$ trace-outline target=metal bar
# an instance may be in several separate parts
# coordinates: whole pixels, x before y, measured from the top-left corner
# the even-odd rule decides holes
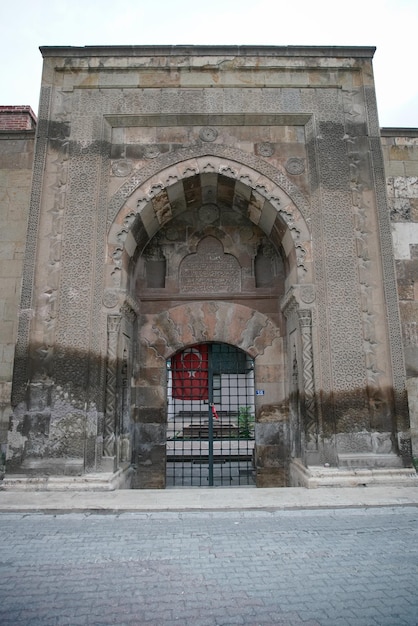
[[[214,486],[214,474],[213,470],[214,460],[213,427],[213,413],[212,409],[213,403],[213,374],[212,351],[212,347],[210,343],[208,346],[208,449],[209,473],[208,480],[209,486]]]
[[[253,367],[248,368],[239,349],[225,344],[208,344],[208,350],[205,356],[208,360],[206,369],[208,374],[206,381],[202,381],[206,391],[205,400],[187,400],[178,398],[169,404],[170,440],[171,455],[167,470],[167,486],[225,486],[250,485],[254,484],[252,462],[252,456],[254,441],[253,425],[251,419],[248,424],[239,420],[240,408],[249,410],[252,415],[254,411]],[[169,380],[175,366],[168,364]],[[214,408],[219,416],[219,421],[215,419]]]

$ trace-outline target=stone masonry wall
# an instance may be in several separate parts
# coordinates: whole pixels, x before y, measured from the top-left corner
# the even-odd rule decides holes
[[[103,356],[106,352],[109,310],[119,305],[118,293],[124,285],[116,280],[121,247],[112,249],[108,266],[104,268],[106,230],[128,197],[126,210],[141,217],[145,232],[151,237],[164,223],[169,204],[160,205],[154,187],[145,192],[145,182],[180,163],[210,155],[210,167],[218,174],[249,165],[259,176],[260,193],[269,194],[274,182],[288,191],[298,189],[294,202],[305,211],[315,245],[305,254],[314,268],[316,291],[310,292],[312,277],[300,278],[311,295],[304,301],[316,310],[300,317],[302,344],[315,357],[315,386],[325,398],[318,420],[332,462],[373,450],[371,432],[381,432],[385,446],[391,444],[394,429],[409,443],[403,360],[405,356],[414,456],[418,459],[418,130],[384,129],[380,138],[371,65],[372,50],[338,50],[335,57],[319,63],[316,50],[263,50],[263,59],[252,50],[206,49],[190,59],[190,50],[162,48],[157,50],[91,49],[88,61],[83,50],[43,49],[45,65],[28,241],[26,236],[31,187],[36,118],[29,107],[0,107],[0,443],[4,452],[10,413],[10,392],[20,305],[24,311],[18,337],[25,356],[15,378],[16,430],[21,437],[22,424],[50,422],[38,393],[47,375],[55,378],[53,426],[60,446],[54,457],[74,458],[88,469],[100,466],[104,392]],[[113,426],[114,399],[107,385],[106,401]],[[84,459],[86,431],[91,434],[93,452]],[[383,149],[391,224],[388,220],[381,144]],[[264,122],[255,125],[256,139],[248,141],[250,126],[261,117]],[[271,143],[281,144],[281,163],[271,151]],[[304,164],[299,188],[291,181],[302,173],[292,166]],[[28,398],[27,382],[35,362],[36,368]],[[244,170],[238,184],[253,184]],[[140,243],[129,233],[127,249]],[[179,187],[187,200],[191,198],[188,186]],[[398,317],[398,301],[402,320],[402,341]],[[189,170],[179,170],[180,178],[190,176]],[[68,440],[78,445],[64,450]],[[25,271],[22,264],[26,245],[27,251]],[[392,260],[391,230],[395,249]],[[261,173],[269,183],[261,185]]]
[[[11,107],[2,106],[0,110],[0,321],[0,445],[1,449],[0,468],[5,450],[10,409],[11,384],[18,319],[18,309],[20,300],[22,272],[31,184],[36,118],[29,106]]]
[[[308,225],[312,242],[312,258],[302,241],[294,245],[287,222],[279,241],[287,256],[302,254],[312,263],[316,288],[308,299],[316,315],[304,316],[295,332],[302,333],[305,352],[313,352],[315,388],[321,399],[318,422],[323,444],[323,463],[352,463],[353,456],[368,454],[373,464],[375,455],[386,453],[397,458],[397,448],[410,448],[401,336],[386,192],[371,60],[374,49],[322,49],[322,48],[160,47],[41,48],[45,60],[18,345],[22,358],[13,381],[14,421],[9,435],[8,467],[14,471],[25,463],[27,470],[65,472],[67,460],[77,462],[77,472],[98,467],[102,456],[113,456],[110,444],[114,435],[114,394],[110,394],[102,364],[106,353],[113,358],[113,329],[107,315],[118,315],[119,296],[126,289],[122,263],[116,265],[130,246],[144,245],[132,232],[125,247],[105,249],[107,229],[125,208],[142,220],[144,237],[154,236],[172,218],[172,204],[159,192],[174,185],[161,174],[173,165],[187,162],[176,174],[180,180],[201,173],[197,168],[200,156],[211,157],[204,167],[228,179],[228,171],[255,193],[275,203],[279,194],[279,211],[252,209],[254,223],[263,224],[265,233],[271,235],[276,214],[280,212],[281,192],[287,192]],[[306,288],[312,282],[297,261],[300,272],[291,282]],[[86,458],[85,433],[97,438],[92,460]],[[109,429],[101,430],[105,398]],[[271,127],[291,127],[291,134],[278,131],[272,136]],[[274,143],[285,162],[275,164]],[[101,455],[101,432],[110,454]],[[243,126],[255,126],[255,135],[243,134]],[[192,200],[191,189],[182,185],[185,199]],[[237,183],[224,185],[226,198]],[[151,409],[159,408],[159,389]],[[156,187],[149,188],[151,178],[156,175]],[[112,190],[112,173],[119,181]],[[312,340],[305,337],[312,323]],[[299,175],[310,175],[299,185]]]
[[[411,422],[413,456],[418,459],[418,129],[394,129],[382,129],[381,134],[387,180],[387,189],[392,229],[400,311],[401,316],[407,379],[408,398]]]

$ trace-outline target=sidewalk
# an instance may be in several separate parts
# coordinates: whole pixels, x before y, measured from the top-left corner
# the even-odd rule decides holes
[[[394,487],[376,487],[328,488],[307,489],[303,488],[188,488],[160,490],[120,490],[104,492],[84,491],[0,491],[0,512],[43,512],[47,513],[92,512],[114,513],[122,512],[185,511],[283,510],[318,509],[418,506],[418,487]]]

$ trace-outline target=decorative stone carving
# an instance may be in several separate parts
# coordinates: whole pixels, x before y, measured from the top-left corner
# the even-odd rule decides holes
[[[170,241],[176,241],[178,240],[180,236],[180,232],[178,229],[174,228],[167,228],[165,232],[165,234],[166,238]]]
[[[199,132],[199,136],[202,141],[207,142],[214,142],[218,136],[218,132],[215,128],[211,127],[203,127]]]
[[[282,300],[281,305],[281,310],[289,321],[297,311],[299,307],[299,305],[295,294],[295,290],[292,286],[292,288],[288,290]]]
[[[315,393],[313,363],[312,338],[312,315],[310,310],[299,310],[298,314],[301,332],[302,348],[303,370],[304,397],[305,409],[305,431],[307,439],[312,443],[312,440],[317,441],[318,428],[317,425]]]
[[[301,301],[307,304],[311,304],[315,299],[315,287],[312,285],[303,285],[300,289],[300,297]]]
[[[199,217],[201,221],[205,224],[209,224],[215,222],[219,217],[219,209],[217,205],[213,204],[204,204],[199,210]]]
[[[108,322],[107,337],[108,335],[107,352],[106,383],[105,418],[104,423],[103,448],[103,456],[108,456],[113,457],[115,453],[115,423],[116,401],[117,377],[117,354],[119,330],[121,321],[121,315],[108,315]]]
[[[201,169],[202,173],[211,173],[216,171],[216,169],[215,165],[211,162],[207,162],[206,164],[202,165]]]
[[[59,346],[61,356],[71,350],[85,357],[65,360],[65,377],[81,389],[85,384],[90,366],[88,355],[93,336],[97,340],[97,329],[92,330],[93,313],[92,308],[92,294],[95,289],[94,307],[101,306],[102,293],[96,287],[100,284],[102,263],[97,263],[97,273],[95,272],[96,260],[101,256],[92,240],[92,233],[96,234],[94,240],[106,241],[98,233],[105,226],[101,213],[104,205],[98,206],[101,186],[97,176],[101,173],[103,153],[92,140],[101,131],[100,120],[86,116],[75,121],[72,125],[74,140],[71,145],[71,153],[68,170],[68,189],[65,208],[63,228],[63,240],[67,243],[62,249],[62,257],[60,285],[66,285],[59,290],[59,307],[60,313],[57,324],[56,342]],[[96,282],[93,287],[93,277]]]
[[[241,228],[240,233],[240,237],[242,242],[248,242],[252,239],[254,235],[254,231],[253,228],[249,227],[245,227]]]
[[[199,172],[199,170],[195,167],[188,167],[184,169],[182,173],[183,178],[186,178],[196,176]]]
[[[353,212],[355,224],[354,232],[357,252],[360,281],[360,301],[362,313],[364,343],[369,400],[373,403],[373,398],[376,394],[379,387],[379,379],[382,373],[377,364],[378,360],[376,334],[375,329],[376,317],[373,312],[374,308],[373,291],[369,281],[372,281],[369,249],[368,204],[363,198],[363,187],[361,175],[361,157],[356,136],[351,136],[349,151],[350,174],[350,183],[352,191]],[[350,382],[349,375],[346,380]]]
[[[103,303],[106,308],[112,308],[116,307],[119,302],[119,294],[113,290],[106,290],[103,295]]]
[[[153,317],[152,323],[144,338],[146,347],[150,347],[155,353],[164,358],[176,351],[183,345],[191,345],[213,340],[236,345],[253,357],[263,353],[280,335],[279,330],[269,318],[259,312],[242,305],[223,302],[208,301],[208,302],[194,302],[174,308]]]
[[[151,161],[139,170],[134,172],[131,177],[115,194],[111,199],[108,210],[108,219],[109,227],[128,197],[140,186],[154,176],[160,176],[163,170],[173,165],[188,161],[195,163],[194,159],[202,156],[206,159],[209,149],[211,155],[236,162],[252,168],[259,178],[260,174],[278,185],[288,194],[305,218],[310,217],[311,207],[302,193],[287,177],[268,162],[254,155],[229,146],[214,143],[210,146],[196,145],[165,153],[158,158]],[[183,177],[196,175],[199,170],[192,166],[182,173]],[[238,174],[238,179],[246,184],[248,174]],[[247,183],[252,187],[252,182]]]
[[[307,251],[301,240],[301,227],[304,233],[303,241],[309,240],[309,235],[303,218],[298,209],[286,199],[285,195],[276,188],[272,188],[271,182],[259,178],[257,183],[252,184],[251,202],[253,207],[250,218],[257,224],[262,216],[263,210],[271,210],[270,203],[287,225],[295,243],[299,278],[303,280],[308,270],[306,262]],[[150,219],[153,219],[151,209],[156,216],[159,223],[164,224],[177,212],[180,205],[186,206],[191,200],[190,189],[185,179],[180,182],[180,187],[176,186],[175,192],[176,200],[173,205],[170,199],[174,196],[171,190],[162,188],[161,175],[148,181],[146,197],[140,196],[137,192],[135,200],[138,213],[138,221],[135,229],[137,233],[141,232],[139,226],[143,223],[145,230],[149,231]],[[238,190],[233,192],[236,196],[237,207],[248,201],[239,188],[239,184],[248,178],[243,178],[238,169],[232,168],[224,162],[220,162],[217,168],[219,172],[235,181],[233,188]],[[195,176],[199,172],[200,166],[206,163],[205,158],[200,161],[194,160],[189,167],[184,168],[184,177]],[[116,280],[117,274],[121,269],[120,258],[120,251],[115,249],[113,259],[116,267],[112,270],[112,275]],[[193,186],[196,191],[195,201],[199,200],[200,186],[204,184],[204,174],[199,174],[200,178]],[[119,220],[127,223],[127,217],[132,222],[136,216],[131,211],[125,218],[121,216]],[[152,195],[152,205],[148,203],[150,195]],[[119,239],[122,239],[122,229],[118,235]],[[205,224],[204,210],[202,210],[203,220]],[[215,203],[207,201],[206,204],[211,205]],[[167,179],[167,174],[162,178]],[[114,286],[118,285],[117,279]]]
[[[301,268],[304,272],[308,272],[305,264],[306,253],[306,249],[302,246],[303,245],[297,244],[295,248],[296,251],[297,263],[298,268]]]
[[[274,153],[274,145],[268,142],[263,142],[265,143],[258,144],[258,154],[265,157],[271,157]]]
[[[285,168],[288,173],[292,175],[299,175],[305,172],[305,165],[303,159],[296,157],[292,157],[287,160],[285,164]]]
[[[125,160],[121,160],[115,161],[112,165],[112,172],[115,176],[120,177],[125,177],[130,175],[132,171],[133,167],[132,162],[129,160],[123,159]]]
[[[418,322],[403,322],[403,342],[406,347],[418,347]]]
[[[315,418],[313,370],[312,311],[298,311],[298,307],[315,303],[319,322],[314,334],[320,366],[315,371],[317,385],[328,399],[335,390],[344,393],[379,386],[379,355],[392,360],[384,375],[389,387],[393,369],[396,394],[403,391],[402,349],[397,326],[397,303],[387,215],[381,183],[383,176],[373,86],[346,93],[333,83],[324,88],[317,82],[310,88],[268,88],[246,89],[221,83],[214,88],[123,89],[111,82],[116,70],[109,70],[109,89],[77,89],[78,74],[67,65],[61,69],[69,92],[63,97],[55,86],[53,99],[43,90],[23,286],[22,314],[16,359],[24,359],[29,342],[29,320],[33,310],[32,283],[37,288],[37,313],[32,323],[33,339],[42,339],[34,348],[43,365],[35,375],[47,373],[55,345],[64,346],[63,353],[75,355],[64,376],[83,391],[89,379],[88,393],[73,400],[105,417],[105,456],[114,456],[116,380],[120,375],[116,360],[122,355],[122,378],[128,378],[126,332],[139,310],[125,299],[118,315],[107,318],[107,366],[97,372],[91,362],[106,351],[106,309],[119,305],[117,285],[133,289],[132,268],[147,242],[172,215],[180,216],[188,198],[204,224],[211,224],[219,217],[199,203],[199,172],[222,173],[226,200],[244,213],[250,189],[260,196],[254,202],[254,237],[236,229],[234,247],[246,242],[245,258],[255,257],[258,225],[278,240],[286,233],[286,252],[294,277],[292,237],[299,269],[296,280],[313,280],[304,276],[314,264],[315,285],[301,285],[283,305],[295,338],[299,334],[301,346],[308,433]],[[148,159],[130,172],[125,158],[109,164],[109,128],[121,129],[128,118],[148,129],[168,118],[185,127],[189,116],[195,116],[189,127],[207,122],[225,128],[229,116],[240,114],[246,125],[280,126],[273,111],[283,115],[280,123],[299,126],[297,141],[309,164],[309,180],[302,191],[289,178],[305,171],[305,160],[292,157],[284,165],[289,177],[266,158],[272,155],[272,144],[259,144],[256,154],[246,153],[232,146],[216,144],[216,128],[200,128],[200,141],[160,154],[153,145],[148,153],[143,142],[137,154]],[[183,273],[184,292],[177,295],[189,304],[183,307],[185,324],[176,307],[157,316],[150,315],[139,332],[153,334],[150,348],[164,360],[180,342],[220,339],[242,344],[255,355],[269,347],[267,359],[286,341],[280,336],[280,312],[275,309],[275,324],[255,312],[226,303],[211,302],[202,288],[204,304],[192,302]],[[253,285],[236,259],[223,251],[197,268],[199,276],[222,265],[221,300],[228,300],[230,287],[236,291],[241,270],[246,291]],[[387,292],[386,299],[376,289],[376,276],[381,276],[380,241]],[[388,302],[388,325],[379,325],[378,302]],[[119,185],[115,179],[109,187],[110,174],[127,178],[111,198],[106,216],[108,193]],[[94,385],[107,392],[105,404],[102,397],[98,410],[90,400],[95,395]],[[416,346],[416,327],[405,328],[407,342]],[[42,195],[44,207],[37,255],[39,204]],[[205,281],[205,287],[215,291],[220,285],[219,276]],[[27,366],[16,372],[19,384],[29,379]],[[388,328],[393,356],[386,357],[385,334]],[[239,334],[233,335],[232,317],[240,317]],[[406,216],[407,206],[397,202],[399,218]],[[375,195],[379,211],[379,232],[376,236]],[[181,242],[181,228],[168,240]],[[166,72],[151,60],[151,71]],[[334,407],[325,415],[332,427]],[[65,130],[63,137],[54,133],[54,125]],[[161,338],[152,326],[162,322]],[[360,402],[349,409],[357,418]],[[360,129],[360,146],[357,150],[356,123]],[[35,260],[42,268],[34,280]],[[123,133],[112,130],[115,144]],[[113,272],[102,260],[114,261]],[[312,69],[327,76],[326,67]],[[104,248],[110,225],[109,249]],[[69,102],[64,112],[60,98]],[[344,66],[344,79],[352,70]],[[228,72],[238,71],[228,62]],[[71,145],[67,133],[71,121]],[[336,70],[332,82],[342,75]]]
[[[206,237],[199,244],[196,254],[188,255],[183,261],[180,267],[179,276],[180,290],[184,293],[199,293],[240,292],[241,288],[241,278],[240,273],[241,269],[237,260],[234,256],[224,253],[222,243],[213,237]]]
[[[166,187],[168,187],[174,184],[180,180],[178,175],[175,175],[171,174],[165,179],[165,183]]]
[[[387,204],[385,184],[385,174],[379,135],[376,102],[373,88],[368,88],[366,92],[367,102],[377,128],[376,134],[370,138],[370,145],[376,185],[377,210],[381,248],[381,254],[383,273],[383,281],[387,303],[388,329],[390,341],[392,366],[394,385],[396,409],[399,417],[398,427],[403,428],[408,421],[408,408],[404,374],[405,366],[400,327],[399,311],[395,270],[393,262],[393,249],[391,228]],[[416,188],[418,193],[418,179],[415,179]]]
[[[133,323],[139,314],[139,306],[137,302],[130,296],[126,295],[125,299],[120,309],[121,314],[126,318],[132,323]]]
[[[321,383],[327,398],[327,408],[328,424],[349,418],[350,411],[356,411],[363,416],[367,399],[365,393],[367,382],[364,361],[355,356],[362,353],[363,347],[361,311],[358,282],[358,265],[353,253],[355,229],[350,208],[352,196],[349,189],[350,173],[345,143],[342,139],[345,128],[341,121],[318,123],[316,131],[319,135],[316,141],[316,165],[320,176],[322,193],[321,199],[313,198],[317,206],[312,211],[312,217],[318,211],[318,217],[312,220],[313,239],[316,243],[314,250],[314,256],[318,309],[321,313],[318,318],[321,354],[324,353]],[[331,393],[336,388],[343,393],[352,393],[350,410]],[[339,422],[338,427],[349,428],[348,423]],[[332,164],[329,157],[333,153]]]
[[[237,173],[235,169],[233,169],[230,165],[224,166],[226,165],[220,165],[219,168],[219,172],[223,175],[231,178],[235,178],[237,177]]]
[[[149,145],[151,146],[146,146],[144,151],[144,155],[146,159],[153,159],[159,156],[160,154],[160,150],[158,146],[154,145]]]
[[[158,183],[153,184],[150,188],[148,192],[148,199],[153,198],[157,196],[164,190],[164,186],[162,182],[158,182]]]

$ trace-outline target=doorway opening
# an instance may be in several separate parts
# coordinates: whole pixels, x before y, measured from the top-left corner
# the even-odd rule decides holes
[[[189,347],[177,353],[167,361],[167,386],[168,394],[166,487],[173,487],[220,487],[255,486],[254,455],[255,429],[254,380],[254,362],[243,350],[224,343],[204,343]]]

